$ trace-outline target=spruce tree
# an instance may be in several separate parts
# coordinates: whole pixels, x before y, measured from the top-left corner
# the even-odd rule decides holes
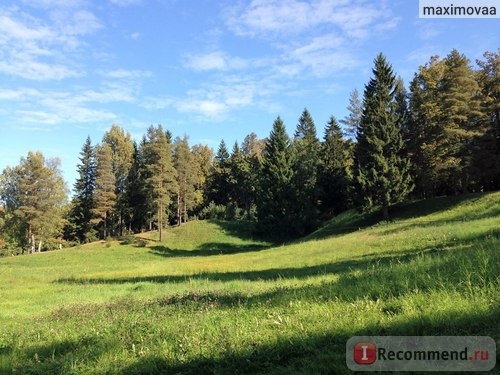
[[[408,195],[412,188],[409,172],[410,165],[408,159],[401,153],[404,146],[400,127],[400,120],[397,115],[397,104],[395,100],[396,79],[392,68],[383,55],[379,53],[374,62],[373,76],[365,87],[363,103],[363,114],[357,134],[357,143],[355,153],[355,176],[364,207],[370,207],[376,205],[381,205],[384,219],[389,219],[389,206],[401,201]]]
[[[292,186],[294,175],[293,167],[294,163],[293,155],[291,150],[290,139],[286,132],[284,124],[279,116],[274,122],[272,130],[268,139],[263,153],[261,174],[258,195],[257,214],[259,227],[262,232],[266,232],[272,234],[277,237],[286,237],[293,233],[292,225],[294,213],[293,201],[294,191]]]
[[[324,140],[321,146],[320,158],[321,162],[319,170],[318,181],[320,190],[321,208],[322,212],[328,217],[339,214],[349,206],[349,185],[350,153],[350,149],[346,140],[343,140],[342,131],[335,117],[331,116],[326,126],[324,136]]]
[[[294,177],[292,182],[294,191],[295,209],[293,213],[293,227],[298,234],[302,235],[313,230],[317,226],[318,208],[318,189],[317,178],[320,156],[319,158],[320,143],[317,137],[316,128],[313,120],[308,110],[304,109],[299,119],[295,133],[292,150],[295,155],[295,162],[293,166],[294,172]]]
[[[80,163],[77,167],[78,175],[77,179],[74,185],[74,191],[73,206],[69,216],[69,220],[72,230],[71,239],[76,239],[81,242],[91,242],[95,237],[91,222],[92,218],[92,210],[94,206],[94,194],[96,175],[96,163],[94,149],[91,143],[90,137],[87,137],[80,154]]]
[[[226,205],[229,203],[230,183],[230,170],[229,161],[230,155],[224,140],[221,140],[216,154],[214,160],[208,183],[207,202],[205,203],[213,202],[219,205]]]

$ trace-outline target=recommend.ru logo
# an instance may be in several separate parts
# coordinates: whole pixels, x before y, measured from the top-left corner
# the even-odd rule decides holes
[[[346,345],[346,363],[350,370],[357,371],[464,371],[468,372],[477,371],[488,371],[494,368],[496,363],[496,343],[491,337],[485,336],[356,336],[349,339]]]

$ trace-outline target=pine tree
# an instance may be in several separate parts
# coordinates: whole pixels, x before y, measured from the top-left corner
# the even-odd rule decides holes
[[[440,119],[444,116],[442,108],[442,94],[440,89],[445,69],[444,62],[434,55],[425,66],[419,67],[419,71],[415,76],[410,85],[409,109],[410,115],[404,136],[407,150],[411,161],[411,171],[415,184],[414,194],[421,197],[431,197],[439,191],[438,187],[440,178],[438,166],[442,157],[442,149],[439,142],[443,137]]]
[[[80,163],[77,167],[78,177],[74,185],[74,191],[73,206],[70,214],[69,221],[72,228],[71,239],[76,239],[81,242],[88,242],[94,239],[94,235],[91,222],[92,218],[92,210],[94,206],[94,194],[96,174],[96,163],[94,151],[90,137],[87,137],[86,141],[83,146],[80,155]]]
[[[126,221],[130,220],[130,208],[127,201],[128,178],[133,161],[134,147],[130,134],[117,125],[113,124],[110,130],[106,132],[103,138],[103,142],[108,143],[112,151],[112,168],[116,183],[115,191],[116,197],[115,216],[118,221],[119,234],[123,236],[123,229]]]
[[[292,186],[294,175],[293,167],[294,163],[293,155],[291,150],[290,139],[286,132],[284,124],[279,116],[274,122],[273,128],[267,141],[263,154],[261,175],[259,187],[257,210],[258,223],[261,231],[271,233],[278,237],[285,237],[294,233],[292,228],[294,213],[293,201],[294,190]]]
[[[195,190],[196,178],[194,161],[194,157],[190,149],[187,136],[182,137],[184,138],[177,138],[174,145],[174,165],[177,172],[177,184],[178,188],[177,193],[177,224],[180,226],[182,222],[187,222],[188,218],[188,211],[194,207],[195,203]]]
[[[480,68],[477,74],[478,83],[481,91],[481,110],[483,115],[477,129],[479,133],[475,138],[471,146],[473,150],[473,159],[471,163],[471,173],[475,182],[476,190],[496,190],[500,189],[500,48],[497,53],[493,52],[484,52],[484,61],[477,60],[477,64]]]
[[[399,126],[400,120],[397,116],[397,105],[395,98],[396,79],[392,68],[383,55],[379,53],[374,62],[373,77],[365,87],[363,105],[364,109],[360,126],[357,135],[357,142],[355,154],[355,175],[365,207],[381,205],[384,219],[389,218],[389,206],[403,200],[409,193],[412,187],[409,172],[409,161],[401,154],[404,146]]]
[[[420,68],[411,85],[409,133],[408,147],[415,169],[417,191],[424,196],[447,194],[455,194],[466,191],[474,186],[473,167],[474,142],[481,133],[481,119],[485,117],[481,111],[479,89],[475,74],[471,68],[466,57],[453,50],[443,61],[434,56],[426,66]]]
[[[3,171],[0,181],[0,196],[5,205],[6,215],[11,216],[9,222],[3,225],[13,225],[11,232],[17,237],[17,243],[23,247],[28,246],[29,251],[41,251],[44,241],[61,237],[64,223],[64,209],[67,199],[66,187],[59,167],[60,163],[58,159],[45,159],[42,153],[29,151],[27,158],[21,158],[19,165],[14,168],[7,168]]]
[[[171,133],[163,131],[162,126],[158,125],[156,128],[151,126],[147,132],[147,142],[145,145],[145,158],[148,175],[146,183],[150,192],[151,199],[156,210],[156,219],[159,232],[160,241],[163,241],[163,228],[166,221],[165,218],[166,210],[171,202],[171,196],[177,192],[178,187],[176,179],[176,171],[173,165],[172,156]]]
[[[197,209],[200,208],[204,201],[208,200],[208,184],[210,173],[212,169],[213,159],[213,150],[205,145],[197,144],[192,147],[192,151],[194,162],[194,173],[196,182],[195,183],[195,205]]]
[[[445,176],[447,185],[451,187],[453,193],[466,192],[470,184],[471,153],[472,149],[469,147],[475,137],[480,135],[477,129],[482,117],[480,110],[479,87],[472,69],[467,58],[455,49],[445,59],[446,68],[442,84],[443,98],[442,102],[444,115],[442,119],[444,138],[441,146],[444,151],[443,166],[439,173]]]
[[[97,147],[97,155],[96,174],[94,194],[94,206],[92,210],[93,218],[92,223],[101,228],[101,238],[106,239],[110,233],[109,228],[110,215],[116,204],[116,196],[115,192],[116,182],[112,167],[112,150],[108,143],[104,143]]]
[[[293,166],[294,172],[293,184],[295,204],[293,227],[297,233],[302,235],[314,229],[317,225],[318,207],[318,201],[319,197],[317,185],[317,178],[319,163],[320,142],[317,136],[315,124],[308,110],[304,109],[298,122],[293,143],[292,151],[295,153],[295,162]]]
[[[322,212],[327,214],[327,216],[337,215],[348,207],[350,203],[349,199],[349,188],[350,178],[349,174],[351,158],[350,151],[347,141],[343,139],[342,131],[334,116],[331,116],[326,126],[324,136],[324,141],[321,146],[321,161],[318,182],[321,193],[321,206]]]

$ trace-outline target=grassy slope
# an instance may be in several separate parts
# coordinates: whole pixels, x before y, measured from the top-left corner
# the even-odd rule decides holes
[[[115,242],[93,244],[46,254],[0,259],[0,373],[202,373],[206,372],[227,373],[314,373],[345,372],[345,342],[350,336],[370,334],[389,335],[489,335],[500,342],[500,192],[412,203],[395,209],[395,222],[374,225],[376,217],[347,212],[301,242],[277,246],[254,240],[248,227],[242,223],[194,222],[170,230],[165,244],[142,238],[126,245]]]

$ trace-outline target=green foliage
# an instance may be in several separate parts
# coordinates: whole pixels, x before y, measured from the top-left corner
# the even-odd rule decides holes
[[[103,143],[102,145],[97,147],[97,154],[96,173],[92,212],[93,216],[92,223],[100,228],[101,235],[100,236],[101,239],[106,239],[110,233],[108,230],[109,228],[111,212],[115,206],[117,197],[115,192],[116,180],[113,170],[112,151],[108,143]]]
[[[74,197],[68,219],[68,223],[65,228],[65,238],[69,240],[77,240],[82,243],[94,241],[95,237],[94,230],[91,223],[92,219],[92,210],[94,206],[94,194],[96,175],[96,159],[94,149],[92,146],[90,137],[87,137],[86,141],[83,146],[80,155],[80,163],[77,167],[78,175],[77,179],[74,185]]]
[[[66,187],[59,168],[60,163],[58,159],[45,159],[41,152],[29,152],[26,158],[21,158],[19,165],[13,168],[6,168],[2,173],[0,180],[0,199],[5,203],[4,225],[10,245],[21,246],[24,252],[26,245],[30,251],[41,251],[44,242],[53,238],[62,236],[62,230],[64,225],[65,205],[67,201],[67,194]]]
[[[195,168],[196,168],[194,156],[189,147],[187,136],[183,138],[177,138],[174,145],[174,164],[177,174],[177,187],[178,185],[176,206],[177,212],[177,223],[179,226],[183,222],[187,222],[188,218],[188,211],[194,208],[196,202],[195,199],[196,177]]]
[[[403,153],[404,146],[401,129],[401,115],[398,111],[399,107],[395,97],[397,85],[396,79],[392,68],[383,55],[379,53],[374,63],[373,76],[365,88],[363,103],[364,110],[357,136],[357,142],[355,152],[355,176],[359,189],[360,196],[365,207],[380,205],[383,211],[384,217],[388,218],[388,210],[390,206],[405,199],[412,189],[409,171],[410,166],[409,161]]]
[[[257,214],[260,230],[263,232],[271,233],[278,237],[285,237],[293,234],[294,204],[294,198],[295,192],[293,183],[294,175],[293,167],[295,162],[294,156],[291,149],[289,136],[288,136],[283,122],[279,116],[274,122],[272,130],[266,144],[263,155],[257,205]]]
[[[162,232],[164,225],[168,220],[164,220],[165,212],[171,201],[171,196],[176,193],[179,187],[177,181],[177,172],[173,166],[172,155],[172,146],[170,140],[171,136],[168,132],[164,132],[160,124],[156,128],[152,126],[148,129],[147,136],[147,140],[144,146],[144,156],[146,169],[148,173],[145,180],[150,198],[157,212],[156,217],[157,225],[160,235],[160,242],[162,239]]]
[[[411,85],[410,107],[412,118],[409,124],[408,139],[410,154],[413,163],[417,194],[425,197],[440,194],[453,194],[467,191],[474,188],[479,190],[492,184],[474,169],[474,159],[489,160],[490,166],[494,167],[492,147],[485,147],[483,151],[479,149],[490,123],[488,117],[481,109],[480,87],[477,81],[477,76],[470,66],[469,60],[454,49],[444,60],[433,56],[429,63],[420,68]],[[488,151],[490,156],[483,157]]]
[[[133,163],[134,151],[134,145],[130,133],[126,133],[125,130],[117,125],[113,124],[110,129],[104,134],[103,143],[109,144],[112,152],[112,168],[115,179],[115,183],[116,203],[114,209],[112,226],[118,227],[119,235],[123,234],[124,225],[130,220],[130,209],[127,198],[128,190],[128,178]]]
[[[292,213],[292,228],[297,234],[302,235],[310,232],[316,228],[318,217],[318,201],[319,197],[318,182],[318,170],[320,163],[320,143],[317,137],[315,124],[308,110],[304,109],[299,119],[292,145],[292,152],[294,155],[294,162],[293,167],[294,175],[292,180],[294,199]]]
[[[324,141],[321,146],[320,155],[320,163],[318,175],[318,183],[320,190],[321,209],[323,213],[329,216],[338,214],[348,208],[351,202],[349,187],[351,182],[350,179],[350,170],[352,161],[351,148],[349,143],[343,139],[342,132],[334,116],[331,116],[325,128]]]
[[[500,192],[429,200],[394,207],[395,222],[360,225],[367,217],[353,211],[333,220],[335,225],[352,224],[359,228],[341,233],[320,233],[297,242],[274,246],[251,237],[251,225],[245,222],[193,221],[171,230],[163,244],[150,240],[148,232],[136,237],[149,244],[145,247],[109,241],[109,246],[97,243],[31,257],[12,257],[0,259],[0,285],[4,286],[0,303],[0,373],[90,374],[96,373],[349,373],[345,363],[345,343],[353,335],[482,335],[500,338],[498,301],[500,297],[500,239],[498,229]]]
[[[215,202],[217,204],[226,204],[229,200],[231,174],[229,162],[230,155],[224,140],[221,140],[216,154],[214,160],[208,180],[207,185],[207,200]]]

